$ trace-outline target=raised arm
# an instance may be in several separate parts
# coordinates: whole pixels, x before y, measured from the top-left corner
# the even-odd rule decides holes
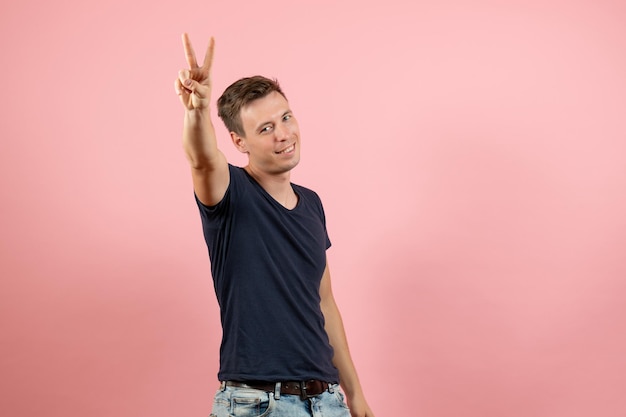
[[[187,34],[183,34],[183,45],[189,69],[180,70],[175,83],[175,89],[185,109],[183,129],[183,146],[191,167],[193,183],[195,192],[201,202],[209,206],[215,205],[221,201],[229,185],[229,173],[227,161],[223,153],[218,149],[216,136],[210,115],[211,85],[210,72],[212,63],[214,47],[214,38],[210,39],[203,65],[199,66],[197,62],[195,53]]]

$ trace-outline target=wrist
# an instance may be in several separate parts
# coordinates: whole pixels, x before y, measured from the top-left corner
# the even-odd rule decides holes
[[[212,127],[212,122],[209,109],[208,107],[204,108],[186,109],[185,114],[185,118],[184,122],[185,126],[195,128],[203,128]]]
[[[342,388],[346,396],[349,400],[356,399],[360,398],[364,396],[362,389],[360,387],[350,386],[342,386]]]
[[[197,106],[199,107],[190,108],[186,108],[185,111],[185,115],[187,119],[194,120],[203,119],[209,117],[210,117],[210,107],[208,106]]]

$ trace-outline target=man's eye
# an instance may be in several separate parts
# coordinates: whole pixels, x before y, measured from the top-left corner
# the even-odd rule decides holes
[[[270,131],[271,130],[271,126],[267,126],[263,127],[260,131],[260,133],[266,133]]]
[[[292,115],[288,114],[283,117],[283,121],[289,121],[287,120],[291,119]]]

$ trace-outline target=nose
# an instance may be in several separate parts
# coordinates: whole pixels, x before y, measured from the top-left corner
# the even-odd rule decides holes
[[[290,135],[290,131],[288,127],[282,124],[280,124],[275,127],[275,131],[276,139],[280,141],[284,141],[288,139]]]

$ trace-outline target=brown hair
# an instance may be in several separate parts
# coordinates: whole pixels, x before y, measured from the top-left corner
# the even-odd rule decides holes
[[[272,80],[262,76],[254,76],[240,79],[229,86],[224,92],[217,102],[218,108],[218,115],[222,120],[229,131],[244,137],[245,133],[242,124],[240,115],[241,109],[251,102],[264,97],[275,91],[279,93],[286,98],[279,85],[277,80]]]

